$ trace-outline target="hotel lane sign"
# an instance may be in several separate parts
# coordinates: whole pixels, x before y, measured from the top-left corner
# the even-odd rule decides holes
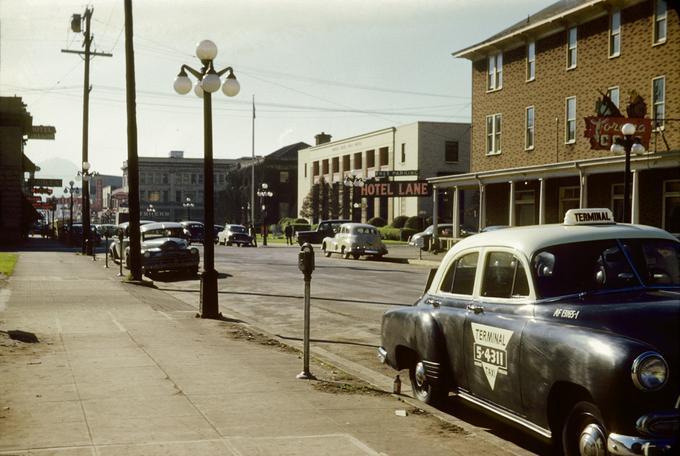
[[[617,138],[623,139],[621,129],[624,124],[630,123],[636,126],[636,132],[634,136],[640,139],[640,143],[648,150],[652,127],[651,120],[645,118],[607,117],[593,116],[585,118],[585,127],[584,136],[590,139],[591,149],[596,150],[609,150],[611,145],[615,143]]]
[[[405,176],[418,176],[420,171],[416,170],[385,170],[383,171],[379,170],[375,172],[375,177],[382,177]]]
[[[361,188],[360,197],[429,197],[431,194],[431,185],[426,181],[391,181],[387,182],[366,182]]]

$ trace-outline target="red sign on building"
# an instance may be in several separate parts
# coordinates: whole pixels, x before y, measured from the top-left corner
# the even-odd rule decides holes
[[[584,136],[590,139],[591,149],[600,150],[609,150],[612,144],[614,144],[617,138],[623,138],[621,131],[622,126],[628,122],[636,126],[636,132],[634,136],[638,138],[643,146],[648,149],[651,135],[652,123],[650,119],[642,118],[611,117],[593,116],[585,118],[585,127]]]
[[[427,197],[431,195],[431,185],[426,181],[389,181],[387,182],[366,182],[361,188],[361,197]]]

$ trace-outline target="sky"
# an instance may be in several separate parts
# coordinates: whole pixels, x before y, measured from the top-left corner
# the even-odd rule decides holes
[[[336,140],[384,128],[420,121],[470,122],[471,105],[471,63],[466,60],[453,58],[451,53],[477,43],[550,4],[550,0],[306,0],[133,0],[138,144],[138,156],[167,156],[170,150],[183,150],[186,157],[203,157],[203,104],[192,92],[183,96],[174,93],[173,82],[182,64],[201,68],[194,49],[199,41],[210,38],[217,46],[216,69],[232,66],[241,86],[241,93],[232,99],[218,92],[213,95],[214,158],[235,158],[252,155],[252,99],[256,104],[255,153],[263,156],[281,147],[302,141],[314,145],[314,135],[324,131]],[[65,163],[75,169],[81,164],[84,63],[79,55],[62,53],[61,49],[82,50],[83,34],[70,31],[70,16],[92,6],[93,51],[112,53],[114,57],[96,57],[91,61],[90,82],[89,160],[95,172],[121,175],[121,166],[127,158],[124,12],[122,0],[98,0],[88,4],[66,0],[0,0],[0,96],[21,96],[36,125],[54,125],[57,131],[55,141],[30,140],[24,153],[42,169],[35,177],[63,177]]]

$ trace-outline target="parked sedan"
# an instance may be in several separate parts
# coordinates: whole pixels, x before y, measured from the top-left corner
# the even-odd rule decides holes
[[[217,238],[219,244],[228,246],[235,244],[238,246],[253,246],[253,239],[248,233],[247,229],[242,225],[230,224],[226,224],[223,230],[218,233]]]
[[[616,223],[609,209],[569,209],[562,224],[509,228],[478,234],[461,240],[447,253],[422,298],[412,307],[387,311],[382,318],[382,339],[378,354],[381,360],[397,370],[408,368],[415,397],[425,402],[437,403],[454,391],[458,397],[514,423],[545,439],[552,439],[557,451],[568,456],[677,454],[680,423],[680,375],[680,242],[667,232],[647,226]]]
[[[408,244],[414,246],[418,246],[422,239],[422,248],[426,251],[430,249],[431,242],[434,229],[434,225],[430,225],[423,231],[415,234],[411,236],[408,240]],[[453,224],[438,224],[438,229],[439,237],[451,237],[453,234]]]
[[[129,222],[123,222],[116,226],[115,233],[109,245],[109,254],[115,263],[120,261],[121,253],[125,251],[129,244]],[[149,220],[140,220],[140,226],[154,222]],[[186,233],[185,236],[189,236]],[[122,240],[121,237],[121,232],[122,234]]]
[[[203,243],[204,239],[204,225],[202,222],[192,221],[184,221],[180,222],[183,227],[187,229],[191,236],[190,241],[191,242],[199,243]]]
[[[146,274],[164,271],[182,271],[195,275],[198,271],[200,257],[198,249],[194,247],[190,248],[185,235],[185,229],[181,224],[173,222],[162,222],[146,224],[140,227],[142,262],[142,271]],[[126,267],[129,267],[129,255],[126,253]]]
[[[384,255],[388,253],[387,249],[383,243],[379,232],[374,226],[366,224],[354,223],[344,223],[339,227],[335,236],[324,238],[322,242],[322,250],[326,257],[330,257],[332,253],[339,253],[346,259],[353,258],[358,259],[363,255],[371,256],[376,259],[380,259]]]

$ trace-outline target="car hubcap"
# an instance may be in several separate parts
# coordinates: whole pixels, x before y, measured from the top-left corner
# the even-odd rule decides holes
[[[422,390],[426,382],[425,368],[422,362],[418,362],[415,367],[415,374],[416,386],[417,388]]]
[[[606,444],[603,430],[596,424],[591,423],[584,428],[579,437],[579,454],[582,456],[606,456]]]

